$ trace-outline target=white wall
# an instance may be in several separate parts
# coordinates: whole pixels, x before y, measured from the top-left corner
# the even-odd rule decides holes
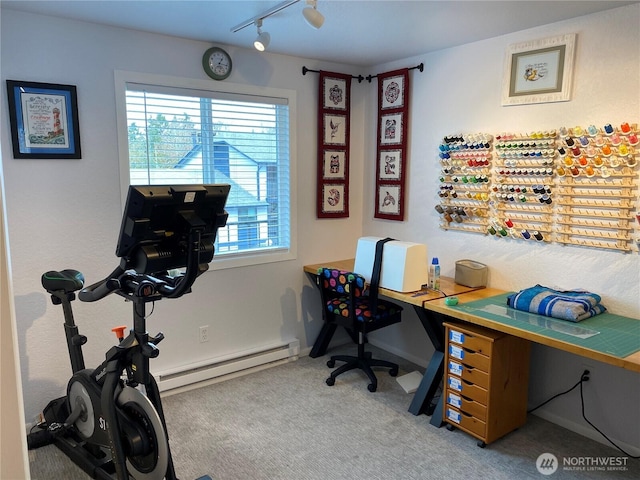
[[[565,289],[584,288],[602,295],[604,303],[612,312],[640,319],[640,255],[554,244],[535,244],[468,233],[440,230],[437,211],[439,176],[438,144],[446,134],[486,132],[493,134],[557,129],[562,126],[620,124],[624,121],[640,123],[640,5],[633,5],[395,62],[377,67],[377,73],[424,63],[425,73],[411,72],[410,158],[408,176],[407,221],[401,222],[373,220],[375,163],[365,163],[365,189],[364,234],[391,237],[428,244],[428,256],[438,256],[445,276],[454,276],[455,260],[470,258],[489,264],[489,286],[507,290],[518,290],[538,283]],[[529,400],[531,407],[578,382],[586,361],[593,373],[591,382],[585,388],[587,416],[613,438],[640,450],[640,383],[636,374],[537,345],[533,352]],[[573,94],[570,102],[504,107],[500,105],[504,58],[507,47],[511,44],[568,33],[577,33]],[[375,343],[425,364],[433,349],[425,349],[426,335],[415,334],[420,328],[417,318],[411,311],[401,324],[375,333]],[[573,392],[542,409],[539,414],[595,438],[602,439],[581,419],[579,397]],[[377,101],[374,92],[370,92],[368,118],[375,118]],[[375,144],[368,142],[366,158],[375,158]],[[368,135],[375,139],[375,125],[371,125]]]
[[[528,245],[439,230],[435,210],[438,171],[437,144],[448,133],[556,128],[562,125],[638,121],[639,99],[638,31],[639,9],[637,5],[383,65],[365,73],[352,67],[229,47],[235,70],[228,82],[297,90],[298,113],[297,164],[298,259],[288,262],[212,272],[199,279],[191,296],[158,304],[148,323],[150,332],[165,331],[160,357],[154,361],[157,370],[177,366],[294,336],[310,346],[320,326],[317,290],[302,273],[302,265],[353,256],[356,240],[361,235],[385,235],[428,243],[430,255],[440,256],[444,275],[452,275],[455,259],[473,258],[491,265],[490,285],[512,290],[538,282],[569,287],[583,287],[601,293],[613,312],[639,317],[638,256],[552,245]],[[69,370],[59,309],[52,307],[40,285],[39,276],[47,269],[78,268],[93,282],[115,267],[115,244],[121,213],[113,73],[115,69],[206,79],[199,59],[210,44],[3,10],[1,29],[1,78],[77,85],[83,154],[82,160],[16,160],[12,159],[6,107],[2,109],[2,148],[18,333],[27,422],[31,421],[47,400],[63,393]],[[302,66],[365,75],[425,62],[425,73],[411,72],[412,87],[408,211],[407,222],[373,221],[375,137],[376,99],[375,84],[352,82],[351,218],[336,220],[315,219],[315,160],[317,75],[301,75]],[[501,108],[502,63],[507,44],[568,32],[578,32],[574,96],[570,103]],[[592,418],[613,438],[640,448],[637,375],[598,364],[587,392]],[[77,304],[76,319],[90,339],[87,364],[98,363],[112,341],[109,330],[114,325],[128,322],[129,308],[117,297],[94,304]],[[534,351],[530,400],[532,404],[574,383],[582,367],[578,358],[541,348]],[[424,365],[431,354],[428,339],[409,309],[402,325],[379,332],[378,342]],[[546,410],[555,420],[579,431],[584,424],[577,416],[577,398],[558,400]],[[198,344],[198,325],[210,324],[210,343]],[[623,39],[628,49],[618,49]],[[57,54],[47,53],[53,45]]]
[[[98,281],[117,266],[115,249],[121,214],[121,203],[114,89],[114,69],[186,77],[212,82],[202,69],[201,57],[211,44],[18,12],[2,9],[1,67],[3,84],[6,79],[77,85],[82,149],[82,160],[17,160],[12,157],[7,108],[2,108],[2,145],[8,227],[14,271],[14,289],[27,423],[32,421],[48,400],[64,393],[70,371],[59,306],[54,308],[40,284],[40,275],[50,269],[76,268],[84,273],[88,282]],[[161,355],[151,363],[156,372],[298,337],[303,349],[312,344],[321,326],[317,291],[301,271],[304,264],[351,256],[362,227],[362,196],[353,195],[350,219],[317,221],[315,217],[316,123],[317,74],[302,75],[303,64],[309,68],[351,73],[349,66],[316,62],[298,58],[227,47],[234,60],[234,71],[226,82],[297,90],[297,151],[291,152],[297,169],[298,259],[258,266],[206,272],[194,286],[193,293],[177,300],[166,300],[156,305],[147,325],[151,334],[163,331],[167,339],[160,345]],[[95,304],[75,303],[76,321],[90,340],[85,349],[86,365],[96,367],[113,341],[111,326],[130,323],[129,304],[114,296]],[[352,90],[353,129],[351,133],[351,189],[362,192],[363,124],[363,96],[366,89],[355,81]],[[209,343],[198,343],[198,326],[209,325]],[[2,99],[6,102],[6,88],[2,87]]]

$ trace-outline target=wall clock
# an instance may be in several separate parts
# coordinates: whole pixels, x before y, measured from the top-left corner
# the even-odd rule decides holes
[[[224,80],[231,74],[232,68],[232,61],[230,56],[226,51],[219,47],[211,47],[204,53],[202,61],[203,67],[208,76],[215,80]]]

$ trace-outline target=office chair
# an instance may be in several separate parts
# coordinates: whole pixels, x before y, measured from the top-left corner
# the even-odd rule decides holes
[[[365,278],[356,273],[326,268],[321,268],[318,272],[318,278],[323,308],[323,321],[343,326],[349,331],[355,340],[357,334],[357,343],[358,347],[357,356],[343,355],[336,355],[331,357],[327,364],[328,368],[334,368],[336,361],[347,362],[335,370],[326,381],[327,385],[332,386],[337,376],[347,371],[357,368],[362,370],[368,377],[370,381],[367,389],[371,392],[375,392],[377,388],[377,379],[371,367],[383,367],[390,368],[389,374],[395,377],[398,373],[398,365],[389,361],[373,359],[370,352],[365,352],[365,344],[367,340],[367,333],[401,321],[402,307],[386,300],[378,299],[377,287],[365,289]]]

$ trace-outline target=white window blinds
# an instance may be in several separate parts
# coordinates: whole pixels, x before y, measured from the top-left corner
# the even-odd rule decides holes
[[[216,245],[216,255],[233,255],[288,250],[290,246],[290,201],[289,108],[286,98],[278,98],[126,83],[126,106],[130,183],[140,185],[208,183],[226,183],[232,185],[226,208],[229,215],[227,226],[219,230]]]

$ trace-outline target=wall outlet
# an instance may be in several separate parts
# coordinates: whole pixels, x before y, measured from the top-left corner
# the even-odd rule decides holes
[[[581,367],[582,367],[582,374],[584,377],[584,372],[589,372],[586,376],[585,380],[587,380],[591,378],[594,372],[594,366],[586,363],[582,363]]]
[[[199,329],[199,333],[200,343],[208,342],[209,338],[208,337],[208,332],[209,326],[207,325],[205,326],[200,326]]]

